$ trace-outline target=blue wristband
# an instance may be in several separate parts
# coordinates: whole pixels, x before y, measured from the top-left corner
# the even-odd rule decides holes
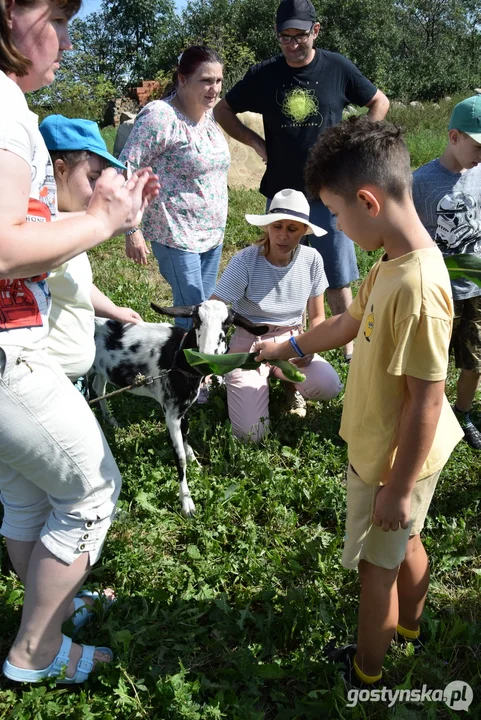
[[[302,351],[298,345],[294,336],[292,336],[289,340],[290,343],[292,347],[298,356],[302,358],[306,356],[305,355]]]

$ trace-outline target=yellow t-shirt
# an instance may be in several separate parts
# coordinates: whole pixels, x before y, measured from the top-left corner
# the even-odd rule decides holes
[[[440,251],[434,247],[412,252],[390,261],[380,260],[372,269],[362,284],[356,297],[349,309],[351,316],[361,322],[347,382],[340,434],[348,444],[349,461],[355,470],[366,483],[374,485],[384,484],[386,472],[392,467],[397,449],[397,430],[405,397],[406,375],[433,382],[446,379],[453,314],[450,279]],[[433,444],[418,479],[429,476],[443,467],[463,433],[445,396]]]

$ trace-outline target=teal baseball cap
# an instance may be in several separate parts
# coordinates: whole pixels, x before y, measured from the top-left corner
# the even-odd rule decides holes
[[[448,128],[450,130],[455,129],[465,133],[474,139],[476,142],[481,143],[481,95],[476,95],[463,100],[454,107],[450,120]]]
[[[119,162],[113,155],[109,153],[105,142],[102,137],[97,123],[89,120],[74,118],[67,118],[61,115],[50,115],[41,122],[39,129],[49,151],[78,151],[85,150],[100,156],[113,166],[119,169],[126,170],[126,166]]]

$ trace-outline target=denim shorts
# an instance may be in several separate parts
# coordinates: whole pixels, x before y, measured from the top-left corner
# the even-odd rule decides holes
[[[91,566],[99,558],[105,537],[112,521],[121,485],[120,473],[101,429],[88,405],[57,363],[43,350],[27,350],[21,347],[0,345],[0,405],[3,415],[0,431],[0,498],[5,512],[0,532],[7,538],[27,542],[41,541],[51,553],[67,564],[72,564],[83,552],[88,552]]]

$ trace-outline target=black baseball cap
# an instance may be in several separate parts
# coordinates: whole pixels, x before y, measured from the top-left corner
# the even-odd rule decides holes
[[[291,28],[303,30],[310,30],[314,22],[316,22],[316,12],[310,0],[282,0],[277,10],[276,17],[276,30],[278,33]]]

